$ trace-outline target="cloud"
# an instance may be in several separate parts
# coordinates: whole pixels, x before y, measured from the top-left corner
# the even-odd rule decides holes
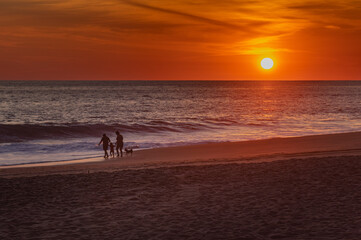
[[[181,51],[185,49],[196,51],[207,51],[211,54],[223,52],[230,53],[229,49],[233,49],[235,54],[250,52],[256,53],[260,50],[284,51],[292,49],[285,47],[275,46],[280,39],[308,28],[325,28],[337,31],[347,28],[361,26],[360,21],[356,18],[361,12],[361,4],[351,0],[347,1],[335,0],[331,1],[315,0],[306,2],[297,0],[291,2],[282,0],[267,1],[255,0],[200,0],[196,1],[186,0],[165,1],[161,0],[145,1],[117,0],[0,0],[0,26],[1,34],[0,45],[7,46],[19,46],[10,43],[13,41],[26,46],[29,38],[37,37],[44,39],[49,38],[53,39],[57,38],[75,42],[79,41],[94,45],[100,45],[109,44],[119,46],[150,48],[166,51],[165,49]]]
[[[291,10],[296,10],[307,17],[311,21],[315,19],[325,19],[329,21],[335,21],[340,22],[349,21],[349,25],[353,20],[355,25],[360,24],[360,19],[359,17],[361,13],[361,2],[359,1],[348,0],[344,1],[342,0],[324,1],[318,0],[320,1],[308,1],[304,2],[302,1],[298,1],[288,5],[287,8]]]
[[[238,29],[241,27],[239,26],[234,24],[208,18],[183,12],[178,11],[149,5],[140,3],[138,2],[137,2],[125,0],[122,1],[130,5],[155,11],[171,14],[180,16],[192,19],[193,20],[210,24],[223,27],[234,29]]]
[[[324,27],[328,29],[332,29],[336,30],[341,29],[341,27],[333,25],[327,25]]]
[[[308,10],[326,11],[331,10],[338,9],[339,5],[337,4],[332,3],[328,2],[322,2],[318,1],[320,2],[308,2],[294,3],[288,6],[288,8],[293,9],[298,9],[305,10],[310,11]]]
[[[89,72],[88,62],[93,62],[100,69],[113,64],[115,73],[120,65],[132,62],[137,70],[147,66],[152,70],[155,62],[163,62],[166,70],[169,62],[173,62],[178,66],[188,65],[197,68],[196,62],[203,62],[205,67],[212,58],[216,67],[223,64],[217,59],[225,59],[224,66],[237,65],[234,71],[238,71],[239,59],[248,64],[250,56],[267,54],[281,56],[292,55],[292,59],[305,59],[309,62],[317,63],[316,56],[323,56],[328,59],[349,56],[359,59],[360,48],[358,43],[361,29],[361,2],[357,0],[274,0],[270,1],[258,0],[150,0],[0,0],[0,54],[12,59],[19,66],[27,66],[30,72],[37,69],[41,74],[44,65],[58,69],[58,66],[75,66],[79,60],[84,63],[84,72]],[[332,56],[337,51],[338,56]],[[65,72],[62,69],[56,72]]]
[[[230,29],[236,31],[254,32],[254,27],[259,26],[266,25],[270,23],[268,21],[250,20],[245,20],[243,24],[237,24],[229,22],[223,21],[218,20],[184,12],[176,10],[159,7],[146,4],[138,2],[127,0],[122,0],[122,2],[127,3],[127,4],[141,8],[164,13],[174,15],[180,16],[186,18],[199,22]]]
[[[235,24],[224,22],[200,16],[174,10],[158,7],[153,6],[137,2],[125,0],[122,1],[130,5],[159,12],[171,14],[180,16],[184,17],[200,22],[223,27],[228,28],[239,30],[241,26],[239,26]]]
[[[63,6],[61,1],[53,1],[49,2],[48,0],[38,1],[1,0],[0,9],[0,17],[7,20],[7,24],[15,27],[18,26],[48,27],[63,27],[76,26],[88,24],[95,24],[102,23],[107,13],[107,10],[99,10],[88,8],[85,6],[72,8],[68,6]]]

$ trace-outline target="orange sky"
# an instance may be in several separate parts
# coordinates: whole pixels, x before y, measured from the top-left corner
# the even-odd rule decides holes
[[[159,79],[163,80],[184,79],[215,79],[257,80],[268,79],[291,80],[326,80],[361,79],[361,0],[347,0],[292,0],[274,0],[270,1],[258,0],[134,0],[0,0],[0,79],[116,79]],[[272,57],[275,62],[275,67],[268,71],[260,69],[259,61],[264,57]]]

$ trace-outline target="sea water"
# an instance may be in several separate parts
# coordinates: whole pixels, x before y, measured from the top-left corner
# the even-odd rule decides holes
[[[102,147],[96,146],[104,132],[115,142],[115,131],[119,130],[124,137],[125,146],[136,146],[140,149],[214,142],[239,141],[270,138],[361,131],[361,81],[264,81],[260,82],[252,81],[0,81],[0,165],[10,165],[50,161],[62,161],[102,156]]]

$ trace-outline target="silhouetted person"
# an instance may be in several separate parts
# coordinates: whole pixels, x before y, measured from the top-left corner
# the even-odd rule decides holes
[[[111,155],[114,159],[115,154],[114,153],[114,147],[115,147],[113,143],[111,141],[110,143],[110,157]]]
[[[118,132],[120,131],[116,131],[116,136],[117,134],[116,141],[117,139],[116,144],[116,148],[118,158],[119,156],[119,150],[120,152],[121,158],[123,155],[122,151],[123,145],[123,136]]]
[[[98,145],[101,145],[99,144],[103,143],[103,147],[104,153],[105,153],[104,158],[108,158],[109,157],[108,152],[107,152],[110,141],[110,139],[105,135],[107,134],[103,134],[103,136],[101,140]]]

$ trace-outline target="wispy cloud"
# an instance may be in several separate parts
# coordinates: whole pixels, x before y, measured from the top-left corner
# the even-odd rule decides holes
[[[150,10],[164,13],[176,15],[192,19],[193,20],[205,23],[223,27],[228,28],[235,29],[239,30],[241,28],[238,25],[208,18],[197,15],[187,13],[175,10],[158,7],[145,4],[137,2],[126,0],[121,1],[124,2],[130,5]]]
[[[215,56],[229,56],[298,53],[306,49],[323,36],[329,36],[344,42],[341,35],[347,33],[348,38],[357,38],[361,29],[361,2],[354,0],[296,0],[292,1],[278,0],[271,1],[255,0],[175,0],[171,1],[157,0],[0,0],[0,54],[10,55],[19,59],[26,55],[41,55],[44,62],[52,56],[63,56],[68,50],[70,58],[76,54],[80,59],[88,53],[107,57],[116,51],[120,59],[126,56],[144,62],[174,56],[175,61],[181,58],[204,58]]]

